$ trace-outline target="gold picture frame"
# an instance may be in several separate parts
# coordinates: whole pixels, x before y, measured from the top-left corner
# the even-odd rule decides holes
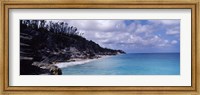
[[[1,84],[0,95],[72,95],[70,94],[79,95],[133,95],[137,94],[141,95],[145,94],[146,95],[159,95],[163,94],[176,95],[200,95],[200,74],[199,76],[200,70],[200,61],[199,57],[200,41],[199,43],[200,37],[200,33],[199,29],[200,25],[199,15],[200,7],[199,5],[200,1],[198,0],[185,0],[179,1],[177,0],[173,1],[165,0],[161,1],[151,0],[145,0],[140,1],[136,0],[123,0],[125,1],[119,0],[98,0],[94,1],[92,0],[83,0],[85,1],[78,0],[72,1],[74,0],[65,1],[59,0],[55,1],[47,0],[40,1],[40,0],[27,1],[15,0],[0,0],[1,5],[1,9],[0,44],[1,53],[0,56],[0,66],[1,74],[0,72]],[[8,43],[9,39],[8,37],[9,31],[8,20],[9,22],[9,9],[16,9],[14,8],[23,9],[34,8],[38,9],[65,8],[79,8],[77,9],[86,8],[93,8],[97,9],[106,8],[106,9],[115,8],[132,9],[130,8],[149,9],[147,8],[156,9],[183,9],[187,8],[192,10],[192,86],[188,87],[175,86],[171,87],[169,86],[161,87],[163,86],[157,87],[136,87],[132,86],[128,87],[111,87],[113,86],[101,87],[96,86],[94,87],[56,87],[29,87],[25,86],[19,87],[13,87],[9,86],[9,75],[8,71],[9,59],[8,49],[9,49]]]

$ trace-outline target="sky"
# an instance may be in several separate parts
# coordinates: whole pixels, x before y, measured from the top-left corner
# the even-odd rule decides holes
[[[180,52],[180,20],[63,20],[66,22],[71,26],[73,26],[77,27],[79,32],[83,33],[83,37],[84,37],[89,40],[91,40],[99,44],[100,46],[113,49],[117,49],[122,50],[128,53],[150,53],[171,52]]]

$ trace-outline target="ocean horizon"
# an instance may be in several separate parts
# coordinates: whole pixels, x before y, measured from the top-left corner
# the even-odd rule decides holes
[[[63,75],[180,75],[180,53],[173,52],[169,53],[131,53],[123,54],[112,56],[108,56],[97,59],[93,59],[85,60],[74,62],[64,62],[56,64],[58,67],[62,69]]]

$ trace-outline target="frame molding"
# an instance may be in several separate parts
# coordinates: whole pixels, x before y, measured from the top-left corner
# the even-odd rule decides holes
[[[161,95],[159,94],[184,95],[200,95],[199,91],[200,91],[199,85],[200,79],[199,81],[200,75],[199,76],[200,71],[199,54],[200,44],[199,39],[200,34],[199,27],[200,27],[199,22],[200,22],[199,17],[199,10],[200,10],[199,6],[200,0],[189,0],[175,1],[171,1],[163,0],[165,1],[145,0],[141,1],[133,0],[127,0],[122,2],[121,0],[113,1],[115,0],[105,0],[99,1],[101,0],[94,1],[90,0],[84,1],[79,0],[75,1],[71,0],[67,1],[60,0],[56,1],[46,0],[41,1],[37,0],[30,1],[14,0],[0,0],[1,8],[1,23],[0,30],[1,28],[0,37],[0,66],[1,70],[0,75],[0,80],[1,85],[0,90],[0,95],[21,95],[25,94],[36,95],[45,95],[54,94],[59,95],[64,94],[89,95],[100,94],[111,95],[115,94],[117,95],[132,94],[130,95],[136,94]],[[95,9],[104,8],[122,8],[126,9],[131,8],[150,8],[171,9],[184,8],[188,8],[192,9],[192,87],[182,87],[178,86],[174,87],[145,87],[103,87],[41,87],[43,86],[35,87],[10,87],[8,83],[8,55],[8,40],[9,26],[8,28],[9,13],[9,9],[13,8],[21,8],[19,9],[28,8],[35,8],[37,9],[42,8],[46,9],[57,8],[97,8]]]

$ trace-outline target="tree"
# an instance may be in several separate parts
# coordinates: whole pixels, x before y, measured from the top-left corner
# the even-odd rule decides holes
[[[46,21],[44,20],[40,20],[40,27],[38,28],[44,28],[45,26]]]

